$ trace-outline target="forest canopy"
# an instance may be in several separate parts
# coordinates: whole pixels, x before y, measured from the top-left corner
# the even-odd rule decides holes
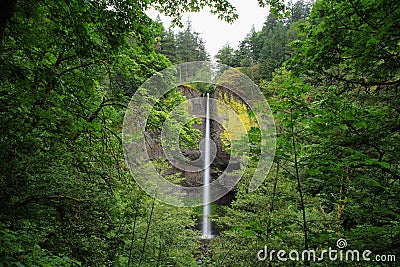
[[[337,248],[337,240],[344,238],[349,249],[372,250],[371,259],[384,254],[390,263],[374,263],[367,266],[390,266],[400,253],[400,3],[396,0],[376,0],[258,1],[260,6],[271,5],[271,10],[261,30],[252,29],[236,49],[227,43],[216,55],[216,60],[239,70],[254,81],[267,99],[275,118],[277,145],[272,168],[261,187],[252,193],[248,188],[259,154],[249,160],[246,173],[232,192],[231,202],[226,205],[213,204],[211,221],[219,234],[207,243],[199,240],[198,224],[201,213],[200,208],[177,208],[155,200],[138,187],[128,169],[122,151],[122,122],[130,99],[144,81],[157,72],[177,63],[210,60],[204,40],[182,16],[186,12],[199,12],[205,9],[229,23],[237,18],[235,7],[228,0],[200,0],[194,1],[148,0],[52,1],[0,0],[0,266],[258,266],[266,264],[277,266],[283,263],[275,258],[262,263],[256,254],[265,247],[278,250],[299,250]],[[184,95],[175,87],[153,112],[146,134],[155,135],[172,109],[184,100]],[[191,121],[181,133],[185,148],[198,149],[199,132]],[[171,181],[182,182],[181,174],[173,171],[165,158],[156,158],[152,164]],[[326,258],[319,262],[288,260],[286,264],[325,266],[360,266],[356,261],[330,261]],[[151,7],[170,17],[181,30],[165,29],[160,20],[153,20],[145,13]],[[241,106],[244,114],[247,107],[231,96],[227,102]],[[260,137],[256,127],[248,127],[256,140]]]

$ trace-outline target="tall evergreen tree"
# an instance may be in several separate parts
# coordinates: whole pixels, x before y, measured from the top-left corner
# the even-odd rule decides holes
[[[224,64],[233,67],[237,67],[238,65],[237,59],[235,56],[235,51],[228,42],[222,49],[220,49],[215,57],[216,57],[218,63]]]
[[[186,26],[184,30],[177,33],[176,37],[177,57],[180,62],[202,61],[210,59],[206,50],[204,41],[201,38],[199,33],[193,31],[192,26],[190,19],[186,20]]]
[[[282,66],[283,62],[289,58],[288,49],[289,49],[288,45],[290,41],[289,30],[282,20],[278,20],[274,14],[269,14],[267,19],[261,32],[264,37],[264,41],[262,47],[259,60],[263,74],[263,78],[270,79],[274,70]]]
[[[167,30],[165,30],[160,22],[162,29],[158,35],[157,33],[157,47],[156,51],[164,55],[169,59],[171,63],[175,64],[179,63],[197,61],[204,61],[209,60],[209,55],[206,49],[205,44],[201,37],[199,33],[198,33],[193,30],[191,22],[189,18],[186,22],[186,27],[182,30],[178,31],[178,33],[174,33],[172,26]]]
[[[162,54],[166,56],[173,64],[180,62],[179,57],[178,59],[178,54],[177,50],[178,50],[176,41],[175,34],[172,29],[165,30],[163,29],[158,37],[159,39],[159,43],[157,51]]]

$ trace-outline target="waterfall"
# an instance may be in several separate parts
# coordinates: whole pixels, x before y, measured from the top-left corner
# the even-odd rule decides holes
[[[212,238],[211,228],[211,224],[209,219],[210,211],[210,206],[209,202],[210,198],[210,189],[209,187],[210,179],[210,130],[209,99],[209,95],[207,92],[206,105],[205,131],[205,149],[204,153],[205,153],[204,161],[203,192],[203,217],[202,234],[202,238],[207,239]]]

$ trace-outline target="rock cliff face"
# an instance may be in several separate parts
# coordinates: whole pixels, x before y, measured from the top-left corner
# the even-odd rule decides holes
[[[230,159],[230,155],[223,149],[223,145],[220,138],[223,129],[221,125],[215,121],[211,120],[210,127],[211,132],[210,137],[214,142],[217,149],[215,158],[211,165],[211,181],[216,180],[224,171],[228,164]],[[182,183],[182,185],[187,186],[201,186],[203,183],[203,172],[184,172],[183,174],[185,179]],[[189,99],[192,98],[201,97],[202,93],[190,88],[181,86],[179,90],[183,95]],[[232,201],[234,197],[234,191],[230,192],[220,199],[216,201],[217,204],[222,205],[229,205]],[[200,155],[200,151],[196,150],[187,150],[182,152],[186,156],[191,160],[199,159]],[[205,123],[204,119],[202,124],[195,125],[193,126],[201,130],[204,137],[205,133]],[[205,111],[205,103],[198,103],[198,107]],[[215,97],[212,93],[210,97]],[[212,104],[209,108],[213,109]]]
[[[211,124],[211,133],[212,139],[216,142],[217,150],[217,154],[216,159],[211,166],[212,174],[217,178],[223,173],[231,160],[231,170],[240,169],[240,163],[237,159],[231,158],[230,154],[224,149],[224,145],[220,137],[223,136],[224,129],[222,125],[214,121]],[[245,105],[245,102],[237,95],[231,91],[223,87],[216,87],[211,95],[213,98],[223,102],[222,98],[231,99],[236,103],[241,105]],[[236,191],[236,187],[235,187],[223,197],[216,202],[221,205],[228,205],[234,200]],[[225,119],[229,119],[223,117],[227,114],[219,114],[217,111],[218,116],[221,116]]]
[[[215,158],[211,165],[211,181],[216,180],[225,170],[230,160],[230,156],[224,148],[220,138],[224,130],[222,126],[217,121],[212,120],[210,125],[211,137],[215,144],[217,149]],[[173,166],[166,174],[166,175],[179,172],[182,173],[182,178],[184,178],[180,185],[190,187],[201,186],[203,183],[203,172],[185,172]],[[181,86],[177,89],[188,99],[196,98],[202,96],[201,92],[189,86]],[[155,142],[151,143],[150,158],[156,158],[164,155],[161,145],[158,143]],[[235,188],[229,192],[222,198],[216,201],[217,204],[222,205],[229,205],[234,198],[235,194]],[[184,156],[191,160],[195,160],[199,158],[201,154],[199,150],[188,149],[181,152]],[[222,92],[230,96],[234,94],[223,88],[218,88],[209,96],[218,100]],[[197,101],[193,108],[205,110],[205,103],[200,103],[203,101]],[[202,124],[195,124],[194,127],[202,131],[204,137],[205,125],[204,119]],[[239,162],[232,159],[231,163],[238,168],[240,167]],[[240,100],[238,97],[234,96],[236,100],[237,97],[239,102]],[[214,108],[211,105],[210,108]],[[220,115],[224,114],[217,114]]]

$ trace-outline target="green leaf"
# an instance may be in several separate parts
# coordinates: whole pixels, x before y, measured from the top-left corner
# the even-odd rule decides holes
[[[243,236],[248,237],[254,237],[254,232],[250,230],[246,229],[245,229],[242,233]]]
[[[376,162],[382,167],[388,169],[390,169],[390,164],[386,162]]]
[[[364,128],[362,129],[367,128],[367,123],[364,121],[357,121],[359,122],[354,122],[354,125],[359,128]]]

